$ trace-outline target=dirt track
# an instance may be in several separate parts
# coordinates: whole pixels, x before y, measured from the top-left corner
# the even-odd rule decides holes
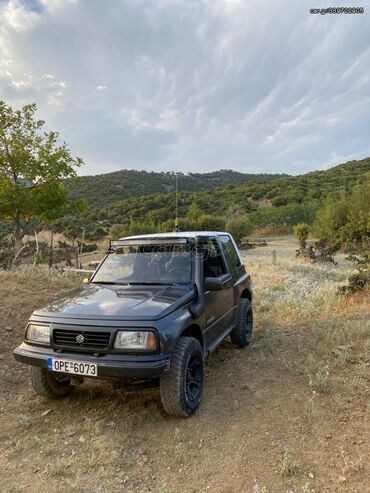
[[[313,352],[311,325],[302,318],[301,323],[277,323],[272,336],[266,328],[265,310],[257,296],[257,324],[253,347],[246,350],[235,349],[228,340],[208,359],[206,389],[201,409],[193,418],[186,420],[170,419],[162,412],[157,389],[121,394],[112,390],[105,382],[94,382],[80,387],[65,400],[49,402],[35,396],[28,382],[29,369],[12,361],[11,349],[22,339],[24,325],[32,309],[51,299],[63,287],[47,280],[42,284],[39,278],[20,281],[16,275],[13,280],[9,277],[0,285],[1,335],[5,343],[1,351],[0,424],[0,492],[7,492],[169,492],[266,492],[270,493],[293,492],[370,492],[369,445],[370,441],[369,408],[369,355],[364,345],[370,336],[366,316],[369,306],[363,297],[352,304],[350,310],[340,313],[335,325],[342,324],[344,333],[350,327],[365,327],[357,338],[351,332],[351,352],[344,364],[333,368],[330,390],[324,393],[312,392],[303,366],[308,351]],[[321,313],[317,313],[315,323],[318,327],[328,322]]]

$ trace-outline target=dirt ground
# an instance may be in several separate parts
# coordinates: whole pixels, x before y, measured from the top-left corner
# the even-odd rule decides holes
[[[201,407],[193,418],[184,420],[167,417],[161,409],[158,389],[122,393],[115,391],[105,382],[94,381],[79,387],[67,398],[57,401],[48,401],[35,395],[29,384],[29,367],[14,362],[11,351],[22,340],[24,328],[30,313],[73,285],[74,281],[49,277],[44,274],[4,274],[0,276],[0,334],[2,341],[0,358],[0,492],[135,492],[176,493],[182,492],[269,493],[370,492],[370,374],[370,349],[369,298],[364,294],[350,300],[334,297],[334,292],[351,267],[325,268],[298,264],[290,260],[292,245],[278,241],[264,250],[248,253],[245,261],[255,280],[255,312],[256,326],[253,344],[245,350],[235,349],[227,339],[207,361],[206,389]]]

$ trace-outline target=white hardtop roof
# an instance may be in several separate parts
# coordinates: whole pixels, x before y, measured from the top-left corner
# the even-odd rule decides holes
[[[158,233],[139,235],[132,236],[120,238],[120,240],[130,240],[149,239],[154,238],[152,239],[162,238],[160,239],[190,238],[194,238],[198,236],[213,236],[226,235],[230,236],[230,234],[226,232],[212,231],[192,231],[184,232],[180,232]]]

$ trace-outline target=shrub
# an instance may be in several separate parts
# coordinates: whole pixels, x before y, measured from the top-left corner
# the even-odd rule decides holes
[[[307,240],[310,232],[310,228],[308,224],[306,223],[298,223],[294,228],[294,233],[299,243],[299,250],[296,254],[306,255],[307,249]]]
[[[206,214],[204,214],[199,217],[197,221],[198,226],[200,230],[219,231],[223,231],[225,228],[225,221],[223,218]]]
[[[234,238],[237,243],[239,243],[246,236],[252,232],[254,228],[250,220],[247,216],[243,216],[233,220],[228,221],[226,225],[226,229]]]
[[[367,254],[362,257],[358,257],[351,255],[346,259],[352,260],[356,262],[356,272],[350,276],[348,280],[348,284],[339,288],[339,294],[351,295],[359,291],[364,291],[369,289],[370,285],[370,255]]]

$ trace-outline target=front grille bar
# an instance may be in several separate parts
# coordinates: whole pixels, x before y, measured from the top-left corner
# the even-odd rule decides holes
[[[111,333],[107,332],[82,330],[76,329],[72,330],[68,329],[53,329],[53,341],[55,346],[79,349],[90,349],[103,350],[107,349],[110,339]],[[77,340],[80,336],[81,341]]]

